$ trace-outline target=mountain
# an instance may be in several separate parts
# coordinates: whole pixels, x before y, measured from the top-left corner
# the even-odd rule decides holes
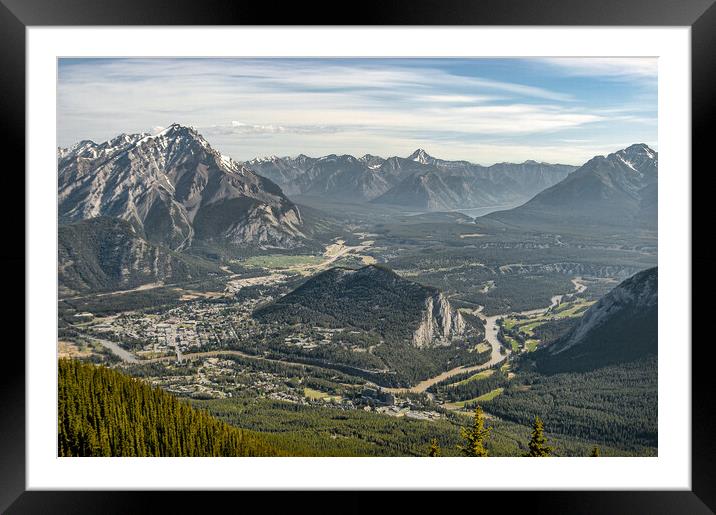
[[[430,165],[434,164],[437,160],[433,157],[428,154],[424,149],[417,149],[406,159],[413,161],[423,164]]]
[[[174,124],[155,136],[144,134],[122,135],[102,144],[84,140],[71,148],[58,150],[59,186],[58,196],[60,223],[105,216],[127,220],[137,229],[139,235],[149,241],[176,250],[186,249],[197,241],[233,246],[258,245],[288,248],[298,246],[304,238],[301,213],[274,182],[256,174],[213,149],[195,129]]]
[[[201,264],[166,248],[148,242],[139,236],[136,229],[128,221],[107,217],[101,217],[58,226],[58,278],[61,294],[70,294],[79,292],[120,290],[134,288],[143,284],[160,282],[167,283],[181,282],[204,276],[210,271],[217,272],[208,265]]]
[[[422,149],[418,149],[406,158],[394,156],[386,159],[370,154],[358,158],[348,155],[330,155],[315,159],[301,155],[296,158],[285,157],[257,158],[245,163],[247,167],[273,180],[291,195],[306,195],[357,202],[371,202],[428,210],[442,210],[522,203],[544,189],[560,181],[577,167],[566,165],[554,165],[529,161],[521,164],[501,163],[487,167],[464,161],[451,161],[435,158]]]
[[[285,454],[272,445],[261,435],[232,426],[176,398],[163,390],[113,369],[61,358],[58,362],[58,455],[66,457],[89,456],[114,456],[159,457],[172,456],[193,457],[240,456],[276,456]]]
[[[358,159],[348,155],[339,156],[334,154],[317,158],[312,158],[302,154],[296,157],[280,157],[256,158],[244,163],[248,168],[278,184],[287,194],[321,196],[337,199],[368,200],[388,190],[392,184],[386,174],[379,173],[379,169],[385,160],[377,156],[366,155]]]
[[[657,229],[658,198],[657,193],[658,165],[658,154],[644,144],[635,144],[607,156],[597,156],[553,186],[544,190],[523,205],[513,209],[489,214],[486,218],[513,225],[559,230],[567,226],[578,228],[590,227],[611,229],[620,227],[653,231]]]
[[[317,159],[306,156],[302,154],[294,158],[273,156],[264,158],[256,158],[246,162],[245,164],[249,169],[281,186],[282,190],[287,194],[297,193],[301,192],[293,184]]]
[[[286,324],[304,323],[336,328],[354,328],[377,333],[387,341],[408,342],[419,348],[437,345],[449,345],[453,337],[461,335],[465,328],[465,323],[460,313],[453,309],[444,295],[437,290],[402,278],[391,270],[382,266],[371,265],[355,270],[336,267],[318,274],[290,293],[274,302],[256,310],[254,317],[263,323],[272,322]]]
[[[318,159],[294,182],[302,195],[329,197],[334,199],[367,200],[381,194],[390,187],[390,178],[381,173],[381,167],[373,168],[367,163],[349,155],[338,156],[333,154]]]
[[[563,337],[534,356],[541,371],[580,371],[643,359],[657,354],[658,346],[658,269],[655,267],[638,273],[622,282],[584,313],[575,326]]]
[[[521,164],[501,163],[486,167],[462,161],[444,161],[433,158],[422,151],[416,151],[414,160],[430,165],[427,170],[411,175],[372,202],[387,204],[408,206],[421,209],[433,210],[482,207],[508,204],[515,205],[525,201],[544,189],[553,185],[566,177],[575,167],[564,165],[554,165],[532,161],[527,161]]]
[[[433,170],[423,173],[414,173],[373,201],[375,203],[409,207],[417,209],[434,210],[441,210],[490,205],[496,202],[494,198],[477,188],[473,188],[474,178],[461,175],[447,174],[437,170]]]

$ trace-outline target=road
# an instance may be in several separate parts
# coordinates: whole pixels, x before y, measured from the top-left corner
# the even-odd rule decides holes
[[[176,356],[176,361],[181,364],[183,361],[183,356],[178,342],[177,333],[176,335],[177,330],[175,325],[171,325],[171,327],[165,330],[165,335],[166,341],[168,346],[174,348]]]
[[[580,277],[576,277],[571,280],[575,288],[576,293],[581,293],[586,290],[587,286],[587,285],[583,283],[583,279]]]
[[[337,239],[333,244],[327,246],[324,255],[325,260],[319,264],[307,267],[308,271],[312,272],[327,269],[337,260],[350,254],[358,254],[371,247],[374,242],[372,240],[368,241],[363,241],[360,245],[354,246],[349,246],[345,245],[345,241],[341,239]]]
[[[355,255],[362,258],[364,262],[372,260],[376,261],[369,256],[359,254],[369,248],[375,242],[371,241],[366,241],[356,246],[346,246],[344,240],[340,239],[336,239],[333,243],[327,246],[323,255],[324,260],[316,264],[300,264],[286,267],[270,272],[266,275],[253,277],[243,278],[238,274],[231,275],[226,285],[226,290],[230,292],[234,292],[243,287],[259,285],[274,285],[285,281],[290,273],[297,273],[303,276],[313,275],[319,272],[327,269],[338,260],[349,255]],[[229,267],[222,267],[222,270],[231,273]]]
[[[274,361],[279,361],[277,360],[273,360],[259,356],[251,355],[240,351],[232,350],[219,350],[215,351],[209,351],[189,353],[181,355],[182,359],[187,360],[194,358],[213,357],[231,355],[247,358]],[[153,363],[171,361],[177,361],[179,355],[175,356],[172,355],[155,358],[145,359],[141,363]]]
[[[161,282],[155,282],[153,283],[147,283],[130,289],[122,290],[117,290],[109,292],[99,293],[94,293],[86,295],[60,298],[60,300],[78,300],[92,298],[98,298],[102,297],[119,295],[127,293],[149,290],[167,286],[172,286]]]

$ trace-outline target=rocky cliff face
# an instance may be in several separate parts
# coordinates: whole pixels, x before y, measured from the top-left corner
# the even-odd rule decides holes
[[[437,293],[425,300],[425,306],[420,323],[413,336],[413,345],[420,348],[427,347],[434,345],[449,345],[453,337],[461,335],[465,329],[465,324],[464,320],[459,312],[453,309],[448,301],[442,293]]]
[[[175,124],[155,136],[145,134],[123,135],[101,144],[84,140],[71,149],[58,150],[59,182],[58,198],[60,221],[67,222],[105,216],[127,220],[149,241],[176,250],[188,248],[194,240],[228,242],[237,245],[297,246],[303,239],[301,213],[274,182],[260,176],[213,149],[195,129]]]

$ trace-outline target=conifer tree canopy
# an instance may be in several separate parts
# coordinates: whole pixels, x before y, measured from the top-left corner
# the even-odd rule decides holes
[[[465,456],[480,457],[484,457],[488,456],[488,452],[485,446],[485,440],[489,437],[492,427],[485,427],[484,413],[481,407],[478,405],[475,410],[474,420],[472,426],[461,428],[461,437],[466,440],[466,444],[457,447],[462,451]]]

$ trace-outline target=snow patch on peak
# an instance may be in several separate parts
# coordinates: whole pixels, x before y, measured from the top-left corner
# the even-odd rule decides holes
[[[268,162],[277,162],[281,159],[276,155],[272,155],[270,156],[258,157],[258,156],[248,161],[249,164],[270,163]]]
[[[617,154],[618,159],[632,170],[638,173],[640,173],[634,166],[632,162],[626,159],[621,155]]]
[[[410,155],[407,159],[418,162],[422,164],[428,164],[435,159],[427,153],[423,148],[419,148]]]
[[[234,163],[234,162],[231,157],[227,156],[223,154],[220,154],[221,163],[228,167],[232,167],[233,169]]]
[[[619,152],[624,154],[645,156],[653,160],[657,155],[655,151],[653,150],[647,145],[643,143],[640,143],[631,145],[623,150]]]

